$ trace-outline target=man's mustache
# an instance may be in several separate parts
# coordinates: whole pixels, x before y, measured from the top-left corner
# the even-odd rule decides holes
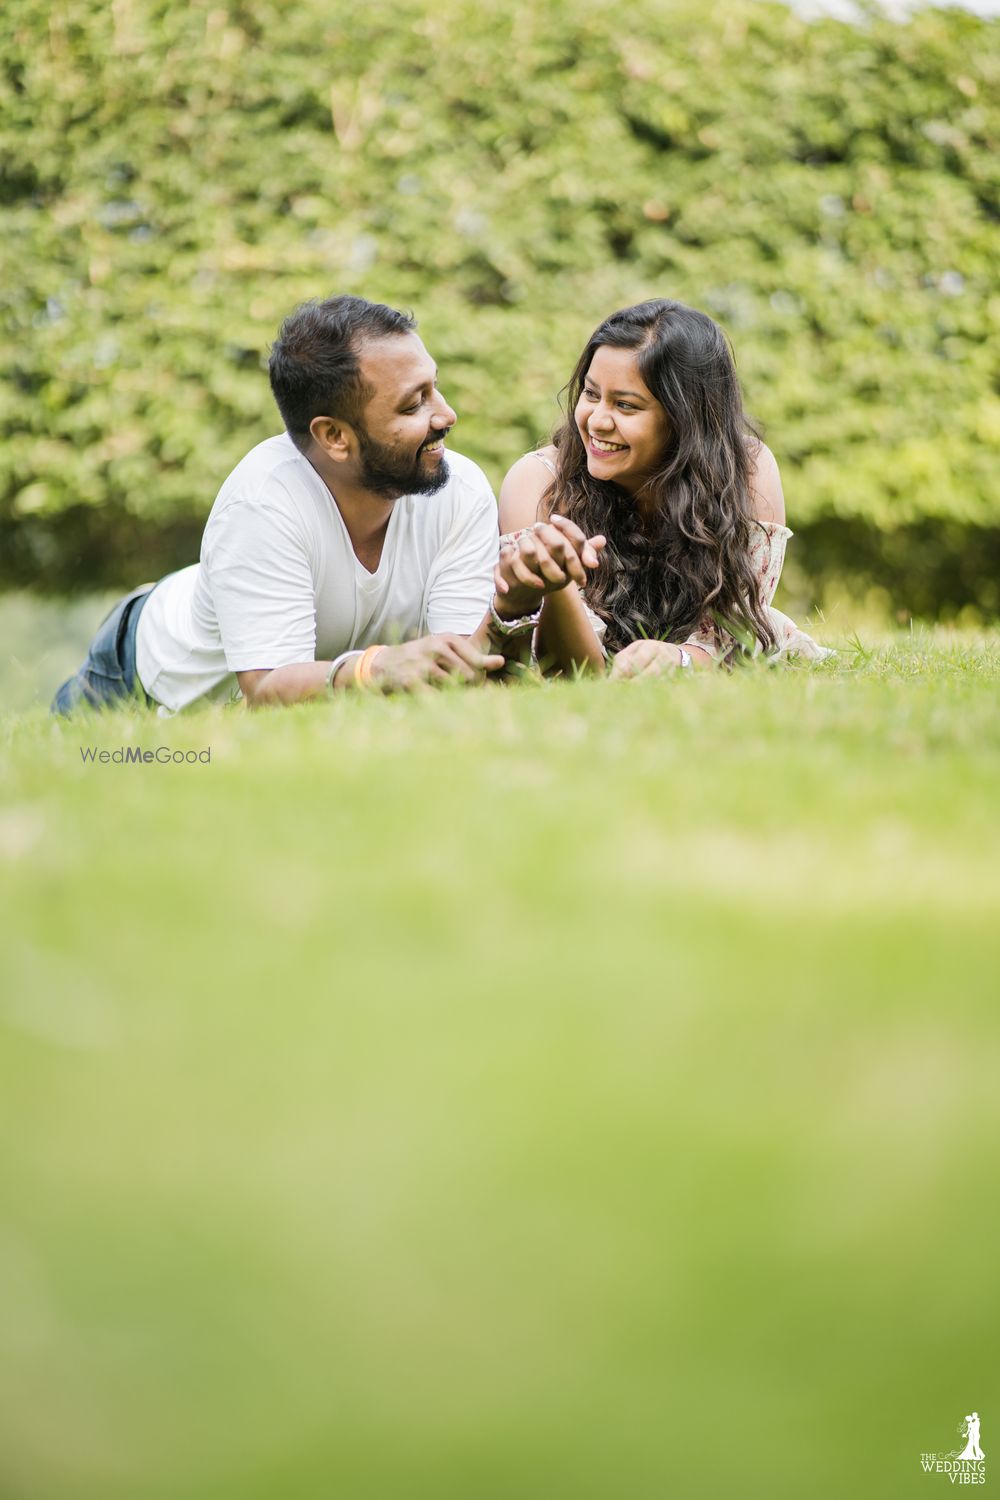
[[[449,428],[441,431],[428,438],[421,446],[420,452],[429,447],[434,445],[442,440],[446,440],[453,427]]]

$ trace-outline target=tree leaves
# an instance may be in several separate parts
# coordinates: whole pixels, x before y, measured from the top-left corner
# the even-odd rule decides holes
[[[414,308],[461,420],[458,442],[498,480],[511,460],[551,429],[557,395],[589,330],[614,307],[654,295],[674,295],[714,314],[732,336],[747,396],[782,464],[792,526],[821,540],[833,520],[900,530],[937,518],[967,524],[970,540],[1000,523],[1000,468],[987,457],[996,432],[1000,170],[1000,24],[956,11],[921,11],[901,25],[872,15],[861,25],[804,20],[781,5],[738,3],[721,15],[699,8],[637,0],[625,17],[593,4],[517,5],[498,14],[468,0],[339,3],[186,6],[143,0],[7,0],[0,82],[0,328],[2,334],[0,530],[9,569],[30,553],[14,539],[19,526],[51,524],[51,555],[75,578],[73,514],[91,507],[86,535],[104,534],[100,581],[121,571],[122,517],[174,525],[194,534],[231,462],[279,426],[261,366],[282,315],[302,298],[349,290]]]

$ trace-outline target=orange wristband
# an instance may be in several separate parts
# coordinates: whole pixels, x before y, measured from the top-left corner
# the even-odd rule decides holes
[[[379,643],[365,649],[355,661],[354,668],[354,684],[360,688],[367,688],[372,686],[372,669],[375,658],[385,647]]]

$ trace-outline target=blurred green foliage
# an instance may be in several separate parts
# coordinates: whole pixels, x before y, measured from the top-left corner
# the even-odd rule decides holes
[[[740,3],[717,8],[635,0],[626,13],[591,0],[495,10],[468,0],[340,0],[337,5],[148,0],[5,0],[0,78],[0,327],[4,330],[0,395],[0,541],[6,578],[58,586],[128,581],[193,557],[203,518],[228,467],[278,425],[261,363],[281,317],[301,298],[349,290],[414,308],[462,422],[460,444],[498,481],[509,462],[551,428],[558,393],[590,328],[614,307],[652,295],[675,295],[716,315],[733,338],[747,396],[782,464],[800,563],[816,578],[852,570],[886,585],[900,604],[928,614],[975,600],[986,613],[1000,609],[1000,373],[996,271],[1000,209],[1000,23],[956,11],[925,10],[899,25],[872,11],[862,25],[800,18],[781,5]]]

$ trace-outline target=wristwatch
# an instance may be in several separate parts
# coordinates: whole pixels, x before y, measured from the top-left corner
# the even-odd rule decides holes
[[[497,634],[505,638],[517,636],[533,632],[539,623],[541,611],[507,620],[503,619],[498,613],[495,606],[495,599],[491,597],[490,606],[490,614],[493,626]]]

